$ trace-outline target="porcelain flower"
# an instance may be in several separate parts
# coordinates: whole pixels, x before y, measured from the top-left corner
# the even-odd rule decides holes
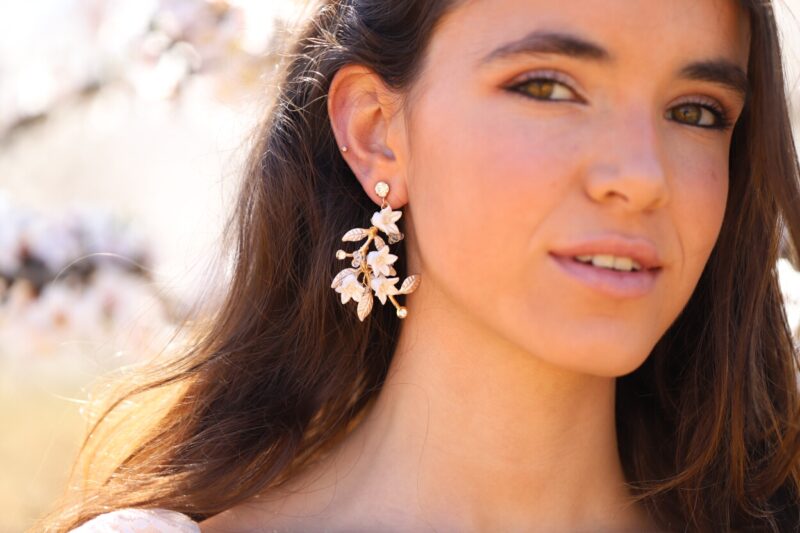
[[[359,302],[364,294],[364,288],[355,275],[351,274],[346,276],[335,290],[341,294],[341,300],[342,304],[346,303],[351,299],[357,302]]]
[[[388,276],[391,274],[390,270],[391,266],[398,258],[398,256],[389,253],[389,246],[384,246],[378,251],[373,251],[368,253],[367,258],[367,262],[377,276],[378,275]]]
[[[385,304],[387,296],[398,294],[398,289],[395,285],[400,278],[387,278],[382,276],[378,276],[373,278],[370,285],[375,292],[376,297],[380,300],[382,304]]]
[[[387,206],[379,212],[375,212],[372,217],[371,220],[372,225],[376,227],[387,235],[396,234],[400,233],[396,222],[402,217],[402,212],[396,211],[392,211],[391,207]]]

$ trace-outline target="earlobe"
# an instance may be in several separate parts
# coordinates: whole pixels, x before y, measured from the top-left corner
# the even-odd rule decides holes
[[[377,74],[364,66],[352,64],[342,67],[333,78],[328,94],[327,105],[331,126],[342,156],[348,164],[364,190],[376,204],[380,205],[382,201],[375,192],[374,187],[380,180],[390,184],[391,192],[388,201],[393,206],[399,207],[407,203],[405,178],[404,157],[398,151],[403,144],[394,134],[397,130],[395,121],[400,120],[403,114],[397,112],[401,99],[385,85]]]

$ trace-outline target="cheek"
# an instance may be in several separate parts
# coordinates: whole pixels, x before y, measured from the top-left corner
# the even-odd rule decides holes
[[[675,172],[674,196],[672,200],[673,210],[672,222],[677,230],[683,249],[688,268],[695,270],[702,270],[717,240],[724,216],[728,191],[728,166],[727,157],[720,156],[712,157],[706,155],[683,159],[680,167]]]
[[[432,93],[417,106],[411,149],[417,164],[409,177],[409,193],[420,255],[431,274],[447,272],[447,280],[440,280],[443,285],[451,285],[451,292],[459,292],[462,300],[485,300],[513,285],[532,244],[529,239],[536,229],[559,204],[570,183],[564,171],[570,167],[567,155],[574,154],[575,136],[532,126],[530,118],[512,116],[491,108],[491,103],[471,101],[464,91],[444,92]]]

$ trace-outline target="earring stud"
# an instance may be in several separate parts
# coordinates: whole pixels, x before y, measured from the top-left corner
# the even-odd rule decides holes
[[[332,281],[331,288],[341,295],[341,303],[345,304],[352,299],[358,303],[357,316],[362,322],[373,308],[373,292],[384,306],[388,298],[395,307],[397,316],[402,319],[407,317],[407,309],[398,303],[396,296],[409,294],[416,290],[421,282],[420,275],[416,274],[408,276],[398,289],[396,285],[399,279],[393,265],[399,257],[390,253],[389,244],[394,244],[405,238],[395,223],[403,216],[401,211],[393,211],[387,200],[389,189],[388,183],[381,181],[375,185],[375,192],[382,199],[381,210],[372,215],[370,229],[356,228],[347,231],[341,240],[345,242],[356,242],[367,239],[356,251],[349,253],[341,249],[336,251],[336,258],[340,260],[351,258],[351,268],[346,268],[338,273]],[[368,251],[369,245],[375,243],[376,251]],[[383,232],[387,237],[388,245],[378,233]]]
[[[346,152],[348,151],[348,147],[346,145],[342,145],[344,146],[341,146],[341,150],[342,152]]]

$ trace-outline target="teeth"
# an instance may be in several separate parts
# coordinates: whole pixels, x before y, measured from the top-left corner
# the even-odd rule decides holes
[[[604,254],[600,254],[598,255],[584,255],[576,256],[577,260],[584,263],[589,263],[597,267],[617,270],[622,271],[638,271],[642,270],[642,266],[636,261],[628,257],[616,257],[612,255]]]
[[[617,270],[630,271],[632,270],[632,266],[633,260],[629,258],[625,257],[614,258],[613,268]]]
[[[608,268],[614,268],[614,256],[610,255],[595,255],[592,260],[592,264],[597,267]]]

